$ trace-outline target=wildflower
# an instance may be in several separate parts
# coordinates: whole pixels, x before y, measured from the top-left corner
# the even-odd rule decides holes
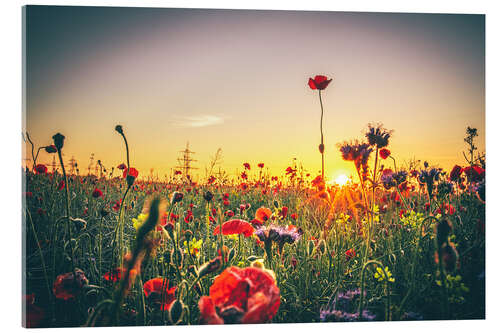
[[[291,219],[296,220],[297,220],[298,217],[296,213],[293,213],[290,215]]]
[[[353,290],[349,290],[345,292],[338,292],[332,300],[327,308],[322,308],[320,311],[320,320],[324,322],[351,322],[360,320],[363,321],[372,321],[377,317],[368,310],[363,310],[361,314],[361,318],[359,318],[359,314],[356,310],[356,300],[361,294],[360,288]]]
[[[385,148],[384,148],[379,151],[379,156],[383,159],[387,159],[390,155],[391,154],[390,150],[389,150]]]
[[[46,174],[47,172],[47,168],[46,166],[42,164],[38,164],[37,166],[36,164],[35,170],[37,174]]]
[[[388,145],[390,136],[391,136],[391,132],[382,127],[382,125],[375,126],[371,124],[368,125],[368,130],[365,135],[367,139],[370,146],[375,146],[380,149],[385,147]],[[389,153],[390,155],[390,151],[388,151]],[[389,156],[388,154],[387,157]]]
[[[216,178],[212,175],[208,178],[208,184],[211,184],[215,182]]]
[[[179,170],[175,170],[174,175],[180,175],[183,173]]]
[[[419,180],[421,184],[423,184],[427,185],[427,191],[430,197],[431,195],[432,197],[433,185],[434,187],[434,182],[438,180],[441,172],[437,169],[433,168],[429,170],[425,169],[420,171]]]
[[[79,294],[83,286],[88,284],[88,280],[85,276],[83,271],[77,268],[75,269],[76,279],[73,271],[64,274],[58,275],[53,285],[53,292],[56,298],[66,300],[76,298]]]
[[[258,163],[258,167],[262,169],[264,167],[264,163]]]
[[[250,170],[250,164],[248,163],[244,163],[243,165],[246,170]]]
[[[184,196],[182,192],[176,192],[178,191],[174,192],[173,193],[171,197],[171,205],[173,205],[181,201],[183,201],[182,200]]]
[[[396,181],[394,180],[392,170],[391,173],[383,173],[381,178],[380,179],[381,182],[385,189],[389,190],[391,188],[395,186],[396,186]],[[386,170],[388,170],[387,168]]]
[[[175,300],[175,295],[176,287],[169,288],[169,281],[163,278],[154,278],[144,283],[143,289],[145,295],[148,300],[159,307],[162,311],[169,311],[172,305]]]
[[[199,256],[199,252],[202,246],[203,242],[203,239],[197,240],[194,238],[188,241],[190,242],[184,241],[184,247],[190,251],[189,253],[193,256]]]
[[[121,280],[124,273],[125,273],[125,269],[124,269],[121,267],[117,267],[112,270],[107,272],[103,275],[104,280],[112,282],[116,282]]]
[[[352,248],[350,249],[349,249],[345,252],[346,260],[348,261],[355,257],[356,255],[356,251]]]
[[[272,212],[269,208],[261,207],[256,211],[255,216],[256,224],[262,224],[267,221],[271,218]]]
[[[485,177],[485,170],[482,168],[478,166],[469,166],[465,168],[464,167],[463,171],[467,176],[470,182],[478,182],[484,179]]]
[[[392,274],[389,270],[387,266],[382,270],[383,269],[377,266],[376,271],[374,275],[374,278],[381,282],[386,280],[386,274],[387,276],[387,280],[392,283],[396,281],[395,280],[392,276]],[[385,270],[385,275],[384,273]]]
[[[59,191],[64,189],[65,185],[65,181],[63,180],[61,180],[58,185],[58,188],[57,188]]]
[[[122,163],[118,165],[117,168],[117,169],[121,170],[125,170],[127,168],[125,164],[123,163]]]
[[[209,202],[213,199],[213,195],[210,191],[206,191],[204,195],[203,196],[206,201]]]
[[[246,238],[253,234],[255,230],[251,224],[246,221],[239,219],[233,219],[222,224],[222,231],[223,235],[243,234]],[[214,235],[218,235],[220,232],[220,226],[217,226],[214,231]]]
[[[461,173],[462,175],[463,170],[460,166],[456,165],[455,165],[451,171],[450,173],[449,180],[455,182],[459,180]]]
[[[366,180],[368,175],[368,160],[373,149],[366,143],[360,143],[357,141],[350,143],[344,142],[340,147],[340,151],[344,160],[349,161],[353,161],[357,170],[361,172],[363,180]]]
[[[92,191],[92,195],[94,198],[98,198],[102,196],[103,195],[102,191],[98,188],[95,188],[93,192]]]
[[[241,174],[241,178],[244,179],[248,179],[248,174],[247,176],[246,172],[242,172]]]
[[[233,211],[231,210],[229,210],[225,212],[225,215],[228,217],[233,217],[235,215]]]
[[[279,290],[273,277],[262,269],[253,267],[241,268],[233,266],[223,271],[214,281],[210,289],[209,296],[205,296],[201,297],[198,304],[200,311],[200,322],[206,324],[222,324],[241,323],[245,324],[269,322],[277,313],[280,303],[280,299]]]
[[[324,90],[329,84],[332,80],[333,79],[328,80],[328,78],[326,76],[322,75],[317,75],[313,78],[315,79],[309,78],[308,84],[309,86],[312,90]]]
[[[288,207],[284,206],[283,206],[280,211],[279,214],[282,219],[285,219],[287,215],[288,211]]]

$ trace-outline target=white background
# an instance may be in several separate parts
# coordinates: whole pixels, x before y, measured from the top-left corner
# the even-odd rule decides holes
[[[318,10],[341,11],[415,12],[420,13],[465,13],[486,14],[486,112],[487,192],[487,299],[487,320],[483,321],[370,323],[269,325],[172,327],[136,328],[104,328],[91,330],[119,332],[146,330],[150,332],[163,332],[167,330],[178,332],[231,332],[235,331],[251,332],[257,329],[269,332],[280,329],[298,331],[310,330],[326,332],[338,331],[361,332],[414,332],[443,330],[456,332],[476,330],[497,331],[496,325],[500,324],[498,306],[499,289],[498,274],[499,224],[497,205],[500,167],[498,158],[500,141],[499,118],[500,109],[499,98],[500,91],[499,72],[500,12],[497,1],[431,1],[424,0],[410,1],[333,1],[289,0],[280,2],[275,0],[232,1],[34,1],[2,0],[0,15],[1,34],[0,69],[1,90],[0,147],[1,160],[0,167],[0,235],[1,239],[0,266],[0,326],[8,332],[21,329],[21,155],[22,130],[21,117],[21,44],[22,39],[21,20],[21,6],[28,4],[39,5],[71,5],[206,8]]]

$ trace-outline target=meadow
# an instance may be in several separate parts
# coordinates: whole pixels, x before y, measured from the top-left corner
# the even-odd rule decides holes
[[[336,151],[344,160],[353,162],[359,176],[342,184],[326,183],[323,174],[313,175],[292,164],[280,174],[273,175],[266,172],[262,163],[241,162],[242,173],[232,178],[209,174],[196,184],[179,171],[170,178],[161,180],[140,176],[133,163],[126,138],[126,129],[117,124],[115,132],[123,138],[123,163],[107,170],[102,165],[97,175],[79,171],[71,174],[63,167],[64,135],[56,133],[50,145],[37,147],[33,142],[33,167],[24,169],[23,200],[23,256],[25,285],[23,304],[27,327],[218,324],[467,319],[483,319],[485,315],[485,160],[473,143],[478,132],[473,128],[466,129],[464,162],[448,171],[420,160],[401,164],[390,152],[391,131],[372,123],[363,138],[338,144]],[[50,173],[46,165],[36,163],[36,149],[45,154],[54,154],[60,162],[57,170]],[[320,93],[330,82],[317,77],[308,86]],[[320,152],[323,158],[323,129],[321,124]]]

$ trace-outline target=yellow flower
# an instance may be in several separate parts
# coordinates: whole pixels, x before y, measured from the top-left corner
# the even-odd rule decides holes
[[[385,273],[387,274],[384,274],[384,271],[379,267],[376,268],[376,273],[375,271],[374,277],[380,282],[384,281],[386,277],[385,275],[387,275],[388,281],[392,283],[396,281],[395,280],[392,276],[392,274],[389,270],[387,266],[385,268]]]
[[[189,245],[185,240],[184,243],[184,247],[190,251],[190,254],[198,257],[199,255],[199,251],[201,248],[203,243],[203,239],[197,240],[194,238],[189,241]]]
[[[142,213],[140,214],[139,214],[137,218],[132,218],[133,225],[136,230],[138,230],[143,223],[147,220],[148,216],[148,214]]]

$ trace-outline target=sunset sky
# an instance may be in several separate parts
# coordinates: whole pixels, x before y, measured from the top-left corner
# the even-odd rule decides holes
[[[222,148],[223,160],[222,167],[232,174],[242,170],[242,163],[250,162],[254,171],[258,162],[263,162],[272,174],[282,174],[295,157],[315,176],[321,169],[321,157],[318,151],[320,108],[317,92],[308,88],[307,79],[317,74],[323,74],[334,79],[323,93],[326,175],[330,178],[353,173],[352,163],[343,162],[336,144],[346,140],[361,138],[369,122],[379,122],[394,131],[389,147],[399,164],[412,158],[426,160],[447,169],[465,162],[461,152],[466,149],[463,139],[467,125],[479,130],[478,148],[484,152],[485,110],[485,40],[484,15],[399,14],[326,12],[197,10],[137,8],[59,7],[30,6],[26,11],[26,128],[36,145],[49,145],[53,134],[60,132],[66,136],[65,158],[75,157],[82,169],[86,169],[91,152],[109,168],[125,161],[125,148],[121,137],[114,130],[115,125],[122,124],[131,148],[131,164],[137,168],[142,176],[149,174],[151,167],[161,178],[178,164],[177,159],[188,140],[201,175],[218,148]],[[50,163],[53,157],[41,152],[39,162]]]

